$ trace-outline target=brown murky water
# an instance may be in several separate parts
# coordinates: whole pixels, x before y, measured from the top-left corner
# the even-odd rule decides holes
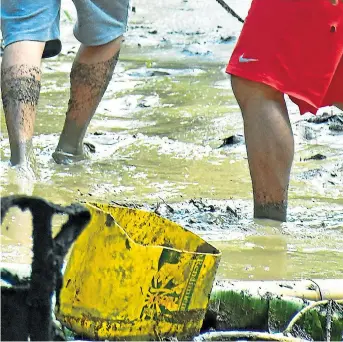
[[[24,178],[20,178],[8,164],[9,148],[3,113],[1,117],[1,195],[25,193],[43,197],[56,203],[66,204],[81,200],[147,203],[153,205],[164,200],[176,209],[173,214],[163,209],[160,213],[180,223],[212,241],[224,253],[218,274],[219,278],[249,279],[341,278],[343,253],[343,135],[329,130],[328,124],[310,124],[303,120],[309,116],[300,117],[295,107],[288,102],[296,138],[296,154],[290,189],[290,201],[289,222],[278,226],[265,221],[252,221],[251,188],[243,137],[243,126],[239,110],[232,93],[228,76],[223,71],[236,40],[227,38],[238,34],[241,25],[223,11],[215,1],[170,1],[160,4],[147,0],[136,4],[137,13],[131,17],[131,24],[121,56],[113,78],[85,139],[96,147],[88,160],[69,166],[56,165],[50,157],[58,141],[58,136],[63,124],[69,93],[69,73],[76,44],[71,35],[72,26],[64,13],[62,31],[66,43],[60,57],[44,61],[42,87],[34,139],[37,180],[33,183]],[[2,227],[2,263],[30,263],[30,238],[29,215],[13,210]],[[193,198],[203,198],[205,204],[214,206],[214,211],[199,210],[188,201]],[[246,15],[249,1],[231,1],[232,5],[242,16]],[[238,136],[233,145],[220,147],[224,139],[232,135]],[[318,153],[325,155],[327,159],[303,161]],[[63,7],[73,16],[69,1]],[[227,205],[237,213],[237,217],[227,210]],[[149,6],[155,6],[155,11],[149,11]],[[61,224],[60,220],[55,222],[56,228]]]

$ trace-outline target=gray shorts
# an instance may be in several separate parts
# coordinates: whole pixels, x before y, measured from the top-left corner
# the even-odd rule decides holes
[[[1,2],[1,27],[4,44],[5,47],[12,43],[20,41],[37,41],[46,42],[43,58],[48,58],[56,55],[61,52],[60,31],[60,18],[61,0],[5,0]],[[127,23],[129,0],[73,0],[75,6],[77,11],[77,21],[74,28],[74,35],[80,42],[88,46],[95,46],[105,44],[117,38],[126,32]]]

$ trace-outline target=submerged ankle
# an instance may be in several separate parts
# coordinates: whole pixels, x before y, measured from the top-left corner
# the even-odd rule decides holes
[[[73,155],[82,155],[84,152],[83,148],[83,144],[79,145],[81,144],[72,145],[68,143],[60,141],[55,151],[64,152],[62,153]]]
[[[52,156],[54,160],[57,164],[70,164],[84,160],[89,158],[89,154],[95,152],[95,146],[92,144],[87,142],[82,144],[83,145],[79,148],[74,148],[69,145],[64,145],[59,144]]]
[[[16,142],[10,142],[11,153],[10,164],[13,166],[21,165],[23,166],[28,165],[31,167],[35,167],[35,157],[33,149],[32,140],[31,140],[24,142],[20,143]]]
[[[284,202],[276,203],[254,203],[254,218],[259,219],[265,218],[266,219],[276,220],[277,221],[286,222],[287,218],[287,203],[285,200]]]

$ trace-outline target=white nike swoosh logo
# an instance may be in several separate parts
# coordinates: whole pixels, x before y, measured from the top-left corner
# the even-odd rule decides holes
[[[250,58],[245,58],[243,53],[239,58],[239,62],[242,63],[254,62],[259,61],[258,59]]]

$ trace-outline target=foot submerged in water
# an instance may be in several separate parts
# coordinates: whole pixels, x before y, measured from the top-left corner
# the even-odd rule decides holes
[[[7,182],[16,186],[17,186],[17,193],[27,195],[29,196],[33,194],[34,186],[37,180],[37,176],[33,167],[29,164],[18,164],[20,165],[10,166],[7,175]]]
[[[52,157],[57,164],[69,165],[83,160],[89,159],[89,154],[91,153],[95,153],[95,147],[93,144],[89,143],[84,143],[83,146],[84,147],[82,153],[79,153],[75,154],[66,152],[59,148],[57,148],[54,153],[53,151]]]
[[[55,152],[53,152],[52,156],[54,160],[57,164],[62,164],[66,165],[75,163],[88,158],[86,156],[84,153],[76,155],[69,153],[65,152],[59,149],[56,149]]]

